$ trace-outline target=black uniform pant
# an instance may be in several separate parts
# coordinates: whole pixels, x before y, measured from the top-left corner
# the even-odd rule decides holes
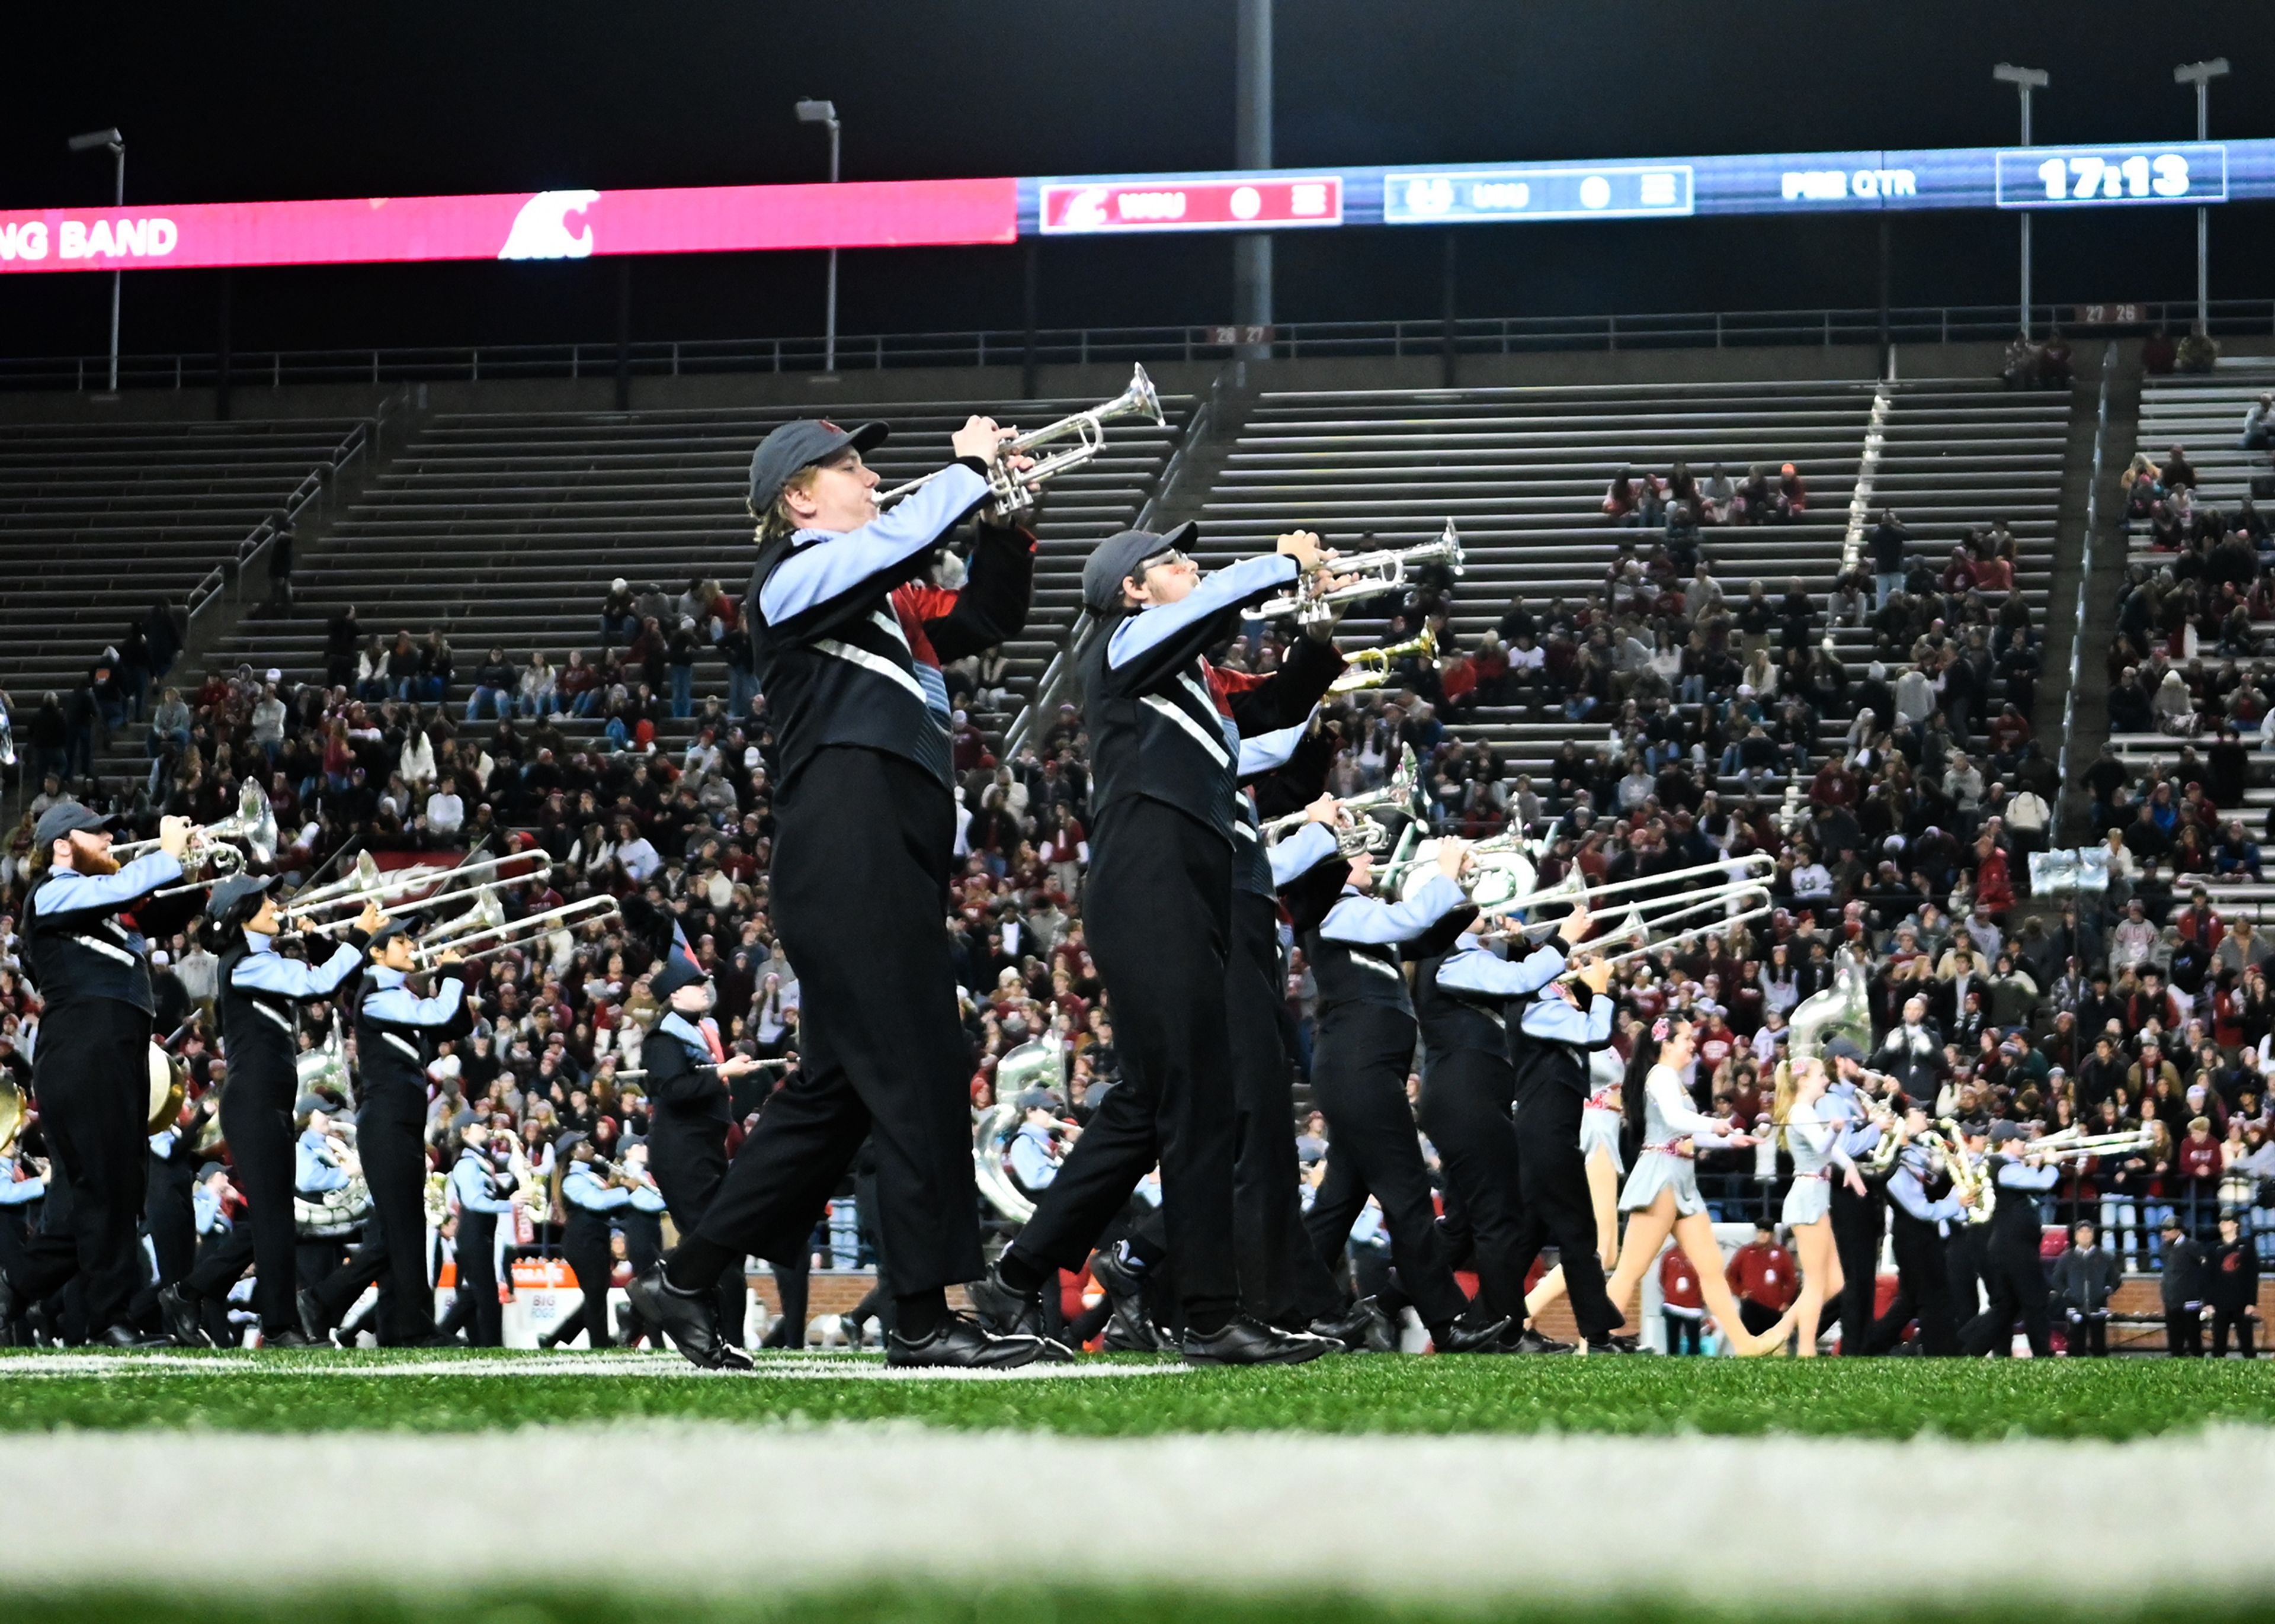
[[[2225,1358],[2232,1332],[2241,1356],[2247,1359],[2255,1358],[2254,1324],[2241,1306],[2234,1308],[2216,1308],[2212,1311],[2211,1350],[2213,1356]]]
[[[1448,1186],[1448,1217],[1457,1195],[1472,1246],[1482,1293],[1495,1314],[1523,1320],[1527,1268],[1515,1266],[1522,1237],[1517,1205],[1521,1173],[1512,1110],[1514,1071],[1504,1055],[1457,1048],[1435,1058],[1426,1069],[1418,1112],[1420,1124],[1439,1152]]]
[[[2168,1352],[2174,1357],[2202,1357],[2203,1351],[2202,1327],[2203,1322],[2200,1306],[2186,1306],[2177,1309],[2167,1309],[2165,1315]]]
[[[468,1344],[475,1348],[503,1347],[502,1309],[495,1257],[497,1215],[464,1211],[459,1214],[456,1255],[457,1298],[467,1305]],[[605,1274],[600,1298],[605,1303]],[[420,1290],[425,1289],[423,1265]],[[398,1299],[404,1288],[397,1284]]]
[[[20,1298],[31,1303],[49,1297],[77,1276],[83,1285],[87,1326],[93,1335],[129,1320],[132,1303],[147,1278],[138,1227],[145,1206],[149,1162],[147,1144],[149,1015],[122,1000],[94,999],[50,1004],[43,1017],[35,1056],[34,1087],[47,1147],[69,1190],[68,1201],[47,1200],[41,1230],[26,1244],[19,1271],[10,1277]]]
[[[1945,1249],[1954,1323],[1963,1329],[1978,1315],[1982,1305],[1983,1260],[1988,1227],[1967,1223],[1954,1223]]]
[[[294,1218],[296,1136],[291,1117],[298,1077],[249,1059],[241,1071],[234,1069],[222,1094],[220,1118],[248,1210],[237,1227],[249,1236],[256,1273],[253,1306],[269,1336],[299,1324],[296,1303],[301,1249]],[[200,1295],[223,1295],[237,1276],[217,1281],[203,1262],[188,1283]],[[336,1260],[340,1249],[336,1242],[325,1243],[327,1257]]]
[[[577,1325],[584,1327],[593,1350],[613,1346],[608,1316],[608,1294],[612,1268],[610,1227],[606,1219],[572,1209],[563,1233],[563,1253],[577,1277],[581,1301],[572,1322],[559,1328],[563,1340],[573,1335]]]
[[[178,1142],[170,1157],[151,1157],[143,1219],[157,1265],[157,1286],[181,1281],[195,1265],[197,1250],[193,1197],[195,1152]]]
[[[2034,1356],[2046,1357],[2051,1348],[2048,1292],[2037,1244],[2035,1220],[2028,1234],[1991,1235],[1984,1248],[1982,1266],[1990,1304],[1961,1334],[1962,1350],[1970,1356],[2009,1353],[2013,1327],[2019,1318]]]
[[[654,1212],[629,1206],[617,1213],[626,1242],[626,1256],[635,1279],[660,1260],[664,1251],[661,1216]],[[628,1342],[646,1335],[654,1346],[662,1347],[654,1328],[634,1311],[630,1314],[625,1339]]]
[[[368,1239],[348,1266],[335,1272],[318,1292],[328,1317],[336,1321],[368,1283],[380,1282],[390,1309],[382,1340],[400,1346],[434,1334],[433,1292],[426,1267],[426,1188],[429,1169],[423,1143],[423,1103],[383,1099],[367,1102],[358,1115],[358,1149],[373,1201],[381,1246],[374,1257]],[[458,1251],[462,1283],[468,1250],[467,1215],[461,1215]]]
[[[1887,1353],[1901,1343],[1904,1328],[1916,1317],[1919,1322],[1919,1351],[1932,1356],[1952,1356],[1959,1352],[1957,1328],[1953,1311],[1946,1251],[1947,1243],[1936,1225],[1921,1222],[1899,1209],[1893,1216],[1892,1243],[1899,1275],[1899,1289],[1887,1312],[1876,1320],[1860,1352],[1877,1355]]]
[[[1340,1264],[1352,1228],[1371,1193],[1380,1204],[1402,1283],[1426,1326],[1443,1327],[1466,1310],[1469,1302],[1454,1276],[1439,1232],[1435,1203],[1404,1085],[1417,1037],[1413,1016],[1393,1006],[1357,1004],[1322,1011],[1315,1040],[1312,1080],[1314,1097],[1331,1129],[1327,1168],[1305,1222],[1314,1247],[1324,1265]]]
[[[2105,1356],[2107,1353],[2107,1328],[2109,1311],[2107,1307],[2088,1311],[2069,1305],[2065,1310],[2068,1349],[2072,1356]]]
[[[1096,1240],[1122,1210],[1155,1146],[1162,1171],[1164,1229],[1187,1321],[1218,1321],[1238,1306],[1240,1285],[1234,1250],[1236,1111],[1226,996],[1231,898],[1231,849],[1215,832],[1162,803],[1139,798],[1117,802],[1100,817],[1085,909],[1086,940],[1113,997],[1122,1080],[1108,1091],[1015,1244],[1026,1258],[1070,1270],[1083,1267]],[[898,1242],[888,1232],[896,1279],[903,1274]]]
[[[659,1104],[654,1108],[649,1136],[650,1169],[678,1235],[693,1235],[726,1176],[729,1163],[726,1147],[727,1122],[717,1119],[681,1113],[677,1107]],[[715,1291],[721,1322],[739,1344],[746,1315],[747,1284],[738,1260],[720,1277]],[[635,1257],[635,1266],[644,1271],[646,1266]]]
[[[1568,1088],[1546,1081],[1535,1086],[1517,1105],[1512,1121],[1518,1145],[1520,1231],[1512,1265],[1521,1280],[1545,1243],[1553,1241],[1564,1274],[1568,1301],[1584,1339],[1601,1341],[1622,1321],[1623,1314],[1609,1299],[1599,1257],[1597,1218],[1578,1138],[1583,1098]]]
[[[1882,1192],[1876,1188],[1862,1197],[1836,1179],[1831,1190],[1830,1213],[1837,1254],[1844,1277],[1839,1303],[1841,1353],[1861,1355],[1867,1353],[1873,1325],[1879,1250],[1886,1226],[1886,1203]]]
[[[897,1289],[911,1295],[977,1278],[982,1272],[971,1137],[969,1048],[958,1018],[956,977],[943,923],[955,831],[955,804],[941,783],[912,763],[864,748],[821,749],[776,806],[777,831],[771,880],[774,919],[801,987],[801,1068],[768,1101],[698,1227],[700,1239],[726,1252],[782,1260],[801,1255],[813,1219],[873,1131],[876,1145],[881,1230],[894,1258]]]
[[[1345,1295],[1312,1245],[1304,1227],[1293,1128],[1293,1091],[1281,1018],[1284,1002],[1278,944],[1278,909],[1271,898],[1237,890],[1233,896],[1231,948],[1227,968],[1226,1007],[1235,1098],[1235,1258],[1242,1303],[1251,1315],[1271,1323],[1298,1326],[1342,1311]],[[1119,1161],[1131,1190],[1159,1159],[1159,1144],[1150,1130],[1126,1141]],[[1161,1252],[1169,1250],[1162,1210],[1154,1207],[1133,1227],[1140,1236]],[[1102,1185],[1110,1190],[1118,1182],[1099,1171]]]

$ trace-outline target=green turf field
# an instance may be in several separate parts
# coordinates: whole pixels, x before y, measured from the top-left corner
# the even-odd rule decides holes
[[[296,1354],[122,1356],[92,1363],[23,1351],[0,1356],[0,1430],[198,1428],[291,1432],[388,1429],[432,1431],[655,1418],[752,1423],[912,1422],[949,1428],[1026,1428],[1089,1438],[1258,1431],[1428,1435],[1566,1432],[1998,1439],[2013,1437],[2120,1439],[2189,1431],[2212,1422],[2275,1425],[2275,1363],[2204,1361],[1849,1361],[1349,1357],[1296,1368],[1190,1371],[1134,1361],[1078,1378],[911,1380],[886,1378],[876,1362],[781,1356],[751,1377],[700,1375],[668,1356]]]

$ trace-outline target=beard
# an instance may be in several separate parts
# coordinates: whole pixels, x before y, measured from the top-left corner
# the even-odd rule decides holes
[[[75,872],[93,876],[105,876],[119,872],[121,864],[107,849],[100,851],[91,851],[74,846],[72,867]]]

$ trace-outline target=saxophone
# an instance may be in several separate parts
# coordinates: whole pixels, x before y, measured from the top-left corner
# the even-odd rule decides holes
[[[1964,1147],[1963,1137],[1954,1119],[1946,1117],[1939,1122],[1945,1139],[1943,1149],[1955,1192],[1973,1197],[1965,1220],[1970,1226],[1989,1223],[1997,1202],[1995,1182],[1984,1175],[1982,1159],[1971,1158]]]

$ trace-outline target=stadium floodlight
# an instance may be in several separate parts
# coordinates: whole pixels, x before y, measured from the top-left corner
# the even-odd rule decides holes
[[[841,126],[832,101],[803,97],[796,104],[796,116],[801,123],[824,125],[829,140],[829,180],[834,185],[839,179]],[[836,329],[838,252],[835,247],[829,248],[826,303],[824,374],[834,374]]]
[[[67,140],[68,149],[74,155],[100,150],[110,151],[115,157],[115,207],[123,207],[125,146],[122,133],[115,127],[73,136]],[[123,268],[114,268],[112,293],[108,390],[115,395],[119,385],[120,316]]]
[[[2174,67],[2174,82],[2195,86],[2197,108],[2196,139],[2200,144],[2208,140],[2208,92],[2211,80],[2227,75],[2231,68],[2224,57]],[[2200,204],[2197,212],[2198,261],[2197,292],[2197,331],[2208,333],[2208,208]]]
[[[2001,63],[1993,66],[1993,80],[2016,86],[2021,103],[2021,146],[2027,149],[2031,144],[2031,100],[2033,90],[2047,87],[2051,79],[2045,71]],[[2031,330],[2031,213],[2022,210],[2019,223],[2021,276],[2020,324],[2022,336],[2027,339]]]

